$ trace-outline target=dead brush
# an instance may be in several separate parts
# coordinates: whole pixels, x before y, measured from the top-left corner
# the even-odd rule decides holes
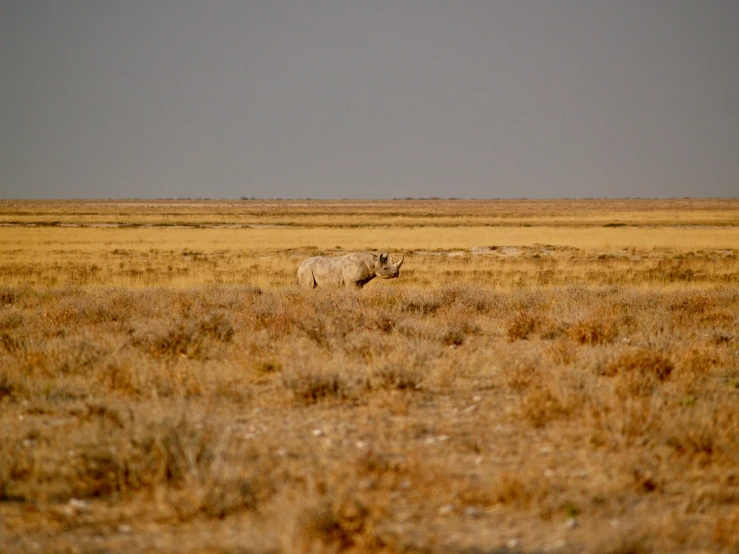
[[[369,507],[355,496],[345,494],[333,499],[323,499],[318,501],[312,506],[304,508],[297,518],[297,523],[293,540],[296,551],[305,552],[318,552],[323,551],[327,548],[331,551],[343,551],[358,548],[373,550],[383,545],[377,543],[374,534],[374,521],[377,517]]]
[[[2,332],[0,335],[0,345],[5,350],[11,354],[15,354],[25,349],[27,344],[26,338],[22,335],[14,333]]]
[[[16,395],[22,391],[18,384],[5,370],[0,373],[0,403],[2,403],[5,398],[12,399]]]
[[[730,552],[735,552],[739,550],[739,514],[734,513],[721,516],[714,522],[712,533],[712,540],[719,548],[723,548]]]
[[[520,400],[519,407],[521,417],[527,421],[535,428],[539,429],[544,427],[549,423],[554,420],[567,417],[572,414],[573,408],[568,402],[564,401],[560,394],[549,384],[544,384],[537,381],[534,385],[528,388],[523,392]]]
[[[463,345],[465,341],[466,335],[464,328],[454,327],[449,327],[443,333],[441,337],[441,341],[443,345],[450,347],[457,347]]]
[[[9,304],[8,307],[0,311],[0,330],[3,334],[21,328],[25,322],[25,318],[22,312],[20,312],[18,308],[13,308]]]
[[[714,299],[704,294],[698,293],[687,292],[685,293],[677,293],[673,299],[668,303],[668,308],[674,312],[689,318],[694,318],[697,316],[701,316],[712,310],[716,307],[716,303]]]
[[[406,390],[411,391],[420,389],[424,380],[424,372],[418,367],[411,367],[404,365],[384,365],[371,371],[370,377],[367,384],[370,389],[383,389]]]
[[[581,320],[570,326],[567,332],[567,336],[579,344],[586,345],[592,345],[612,343],[618,335],[618,326],[615,319],[605,316],[599,316],[593,315]]]
[[[443,288],[441,292],[441,302],[452,310],[462,313],[486,313],[491,311],[498,312],[505,307],[505,297],[502,295],[492,294],[484,289],[479,287],[470,285],[464,286],[457,285],[457,286]]]
[[[619,395],[634,396],[646,396],[652,394],[658,385],[669,378],[673,371],[674,366],[670,359],[658,352],[643,348],[641,349],[629,350],[623,353],[607,366],[605,374],[616,379],[616,388]]]
[[[720,362],[720,357],[716,351],[716,349],[706,345],[692,345],[694,346],[681,351],[677,355],[676,367],[682,373],[695,375],[706,374]]]
[[[520,393],[525,391],[533,387],[539,386],[545,377],[541,367],[541,361],[538,357],[530,355],[526,356],[522,356],[511,359],[503,360],[502,369],[502,378],[504,386],[512,391]]]
[[[739,435],[735,432],[739,427],[739,409],[734,401],[724,400],[712,405],[700,404],[686,408],[680,411],[665,424],[661,436],[663,443],[675,450],[679,454],[687,456],[698,456],[704,461],[710,459],[716,462],[728,462],[733,468],[739,448]]]
[[[231,341],[235,330],[223,314],[211,314],[194,321],[183,321],[173,324],[168,324],[161,322],[147,322],[134,326],[129,330],[131,344],[145,351],[155,358],[170,357],[183,357],[203,360],[212,356],[214,352],[213,344],[218,343],[226,343]]]
[[[535,505],[544,506],[550,494],[551,484],[537,472],[523,469],[519,470],[502,470],[496,473],[489,481],[482,483],[477,480],[467,480],[458,485],[457,492],[457,497],[462,504],[481,508],[489,508],[496,505],[509,506],[519,510],[526,510]]]
[[[546,357],[554,363],[561,365],[569,365],[574,363],[577,358],[577,352],[576,343],[570,339],[566,338],[561,338],[548,345],[544,351]]]
[[[431,315],[436,313],[445,304],[437,294],[426,292],[413,292],[409,292],[400,308],[404,311],[416,315]]]
[[[165,419],[161,421],[148,421],[133,414],[116,420],[121,430],[102,424],[94,437],[78,437],[78,442],[68,444],[76,454],[73,459],[62,459],[62,472],[68,474],[68,488],[61,493],[76,498],[103,497],[118,494],[125,495],[147,489],[159,488],[173,511],[183,520],[199,515],[215,518],[246,509],[255,509],[259,498],[271,490],[267,460],[259,454],[246,452],[242,443],[232,441],[230,435],[223,435],[211,426],[184,416],[178,419]],[[241,471],[239,462],[251,457],[250,472]],[[101,412],[99,417],[108,419],[109,409]]]
[[[62,338],[52,341],[48,351],[51,357],[51,371],[55,374],[87,374],[92,373],[94,368],[102,362],[109,350],[107,345],[87,334]]]
[[[313,368],[309,370],[305,368],[301,371],[283,371],[281,375],[283,385],[292,395],[295,400],[302,403],[311,404],[330,399],[343,400],[350,397],[353,387],[346,377],[337,370]]]
[[[512,342],[520,340],[527,340],[529,336],[536,329],[540,322],[539,318],[525,311],[522,311],[509,321],[506,327],[506,336],[509,342]]]
[[[386,311],[382,311],[382,312],[375,314],[373,319],[372,326],[376,329],[384,333],[388,334],[395,330],[397,323],[397,318],[390,312]]]

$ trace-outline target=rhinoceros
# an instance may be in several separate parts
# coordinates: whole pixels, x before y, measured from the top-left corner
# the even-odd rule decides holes
[[[376,255],[371,253],[351,253],[346,255],[332,258],[319,256],[309,258],[303,261],[298,269],[297,274],[298,283],[305,288],[310,289],[320,286],[344,286],[348,288],[360,289],[375,277],[387,279],[397,278],[404,259],[404,255],[399,262],[393,262],[387,254]]]

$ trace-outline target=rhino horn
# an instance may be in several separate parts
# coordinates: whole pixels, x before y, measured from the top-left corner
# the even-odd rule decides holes
[[[402,264],[404,260],[404,254],[401,258],[401,260],[395,264],[395,266],[398,270]]]

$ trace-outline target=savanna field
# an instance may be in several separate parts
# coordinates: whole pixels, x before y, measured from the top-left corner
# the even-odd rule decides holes
[[[739,552],[739,200],[413,200],[386,201],[248,200],[74,201],[0,201],[0,552],[414,553],[575,552],[596,553]],[[405,256],[398,280],[372,280],[362,291],[297,288],[294,274],[303,258],[358,251]]]

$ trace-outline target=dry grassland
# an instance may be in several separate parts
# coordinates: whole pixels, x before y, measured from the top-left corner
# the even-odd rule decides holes
[[[0,521],[0,552],[594,552],[739,552],[739,202],[734,200],[606,201],[397,201],[390,202],[244,201],[0,202]],[[296,267],[305,256],[363,249],[406,254],[399,280],[370,282],[359,294],[342,290],[301,291],[293,284]]]

